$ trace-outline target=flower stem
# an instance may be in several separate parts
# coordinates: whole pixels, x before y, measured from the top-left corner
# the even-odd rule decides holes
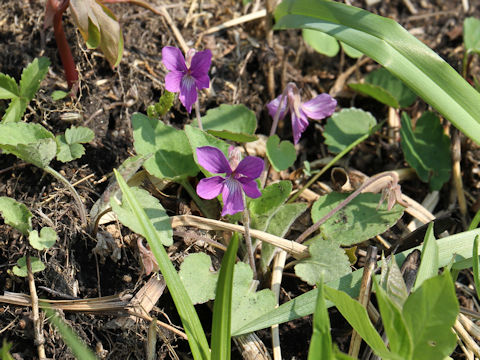
[[[254,252],[252,244],[252,242],[250,234],[250,217],[246,202],[245,194],[243,194],[244,209],[243,212],[243,224],[245,228],[245,234],[244,234],[247,251],[249,262],[253,272],[253,279],[256,279],[257,277],[256,267],[255,263]]]
[[[304,190],[309,188],[321,176],[337,162],[344,156],[353,148],[365,140],[370,136],[370,132],[369,132],[353,142],[346,148],[331,160],[326,166],[322,168],[322,170],[310,179],[304,187],[303,187],[288,200],[288,203],[292,203],[301,195]]]
[[[197,100],[195,102],[195,110],[198,126],[200,130],[203,130],[202,119],[201,121],[200,111],[199,100],[197,96]]]
[[[205,203],[197,194],[190,183],[186,180],[182,180],[178,183],[182,185],[192,198],[202,213],[208,218],[213,219],[215,218],[211,213]]]
[[[333,209],[318,221],[302,233],[296,240],[296,242],[301,243],[310,235],[314,232],[329,219],[336,213],[347,205],[355,198],[365,189],[384,177],[391,177],[394,182],[398,182],[398,175],[394,172],[384,172],[370,178],[364,182],[361,186],[342,201]]]
[[[74,199],[76,203],[82,224],[85,230],[87,227],[87,219],[86,210],[82,201],[79,195],[75,189],[70,183],[67,179],[58,172],[49,166],[46,166],[43,170],[53,176],[61,182],[67,187]]]

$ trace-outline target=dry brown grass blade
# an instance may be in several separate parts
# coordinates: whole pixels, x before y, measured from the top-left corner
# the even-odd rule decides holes
[[[245,230],[243,226],[228,223],[216,220],[190,215],[180,215],[171,217],[172,227],[174,228],[180,226],[191,226],[206,230],[221,230],[238,232],[244,234]],[[301,259],[309,256],[308,247],[290,240],[284,239],[259,230],[250,229],[251,236],[260,240],[266,242],[284,250],[296,259]]]

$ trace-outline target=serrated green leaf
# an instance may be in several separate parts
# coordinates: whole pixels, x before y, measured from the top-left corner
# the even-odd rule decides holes
[[[256,293],[253,284],[253,273],[250,267],[244,263],[240,262],[235,265],[233,283],[232,306],[232,333],[236,330],[261,314],[274,308],[276,303],[274,293],[267,288]],[[188,255],[181,266],[179,274],[185,287],[194,303],[198,303],[201,301],[213,300],[218,274],[211,271],[211,260],[209,256],[202,253]],[[191,261],[185,262],[187,258],[192,258]]]
[[[273,135],[268,138],[266,146],[266,153],[270,162],[276,171],[280,171],[288,169],[289,167],[293,165],[296,159],[296,152],[295,148],[293,144],[287,140],[280,142],[280,138],[276,135]]]
[[[223,104],[216,108],[209,109],[206,114],[201,118],[204,131],[211,130],[215,130],[220,131],[225,130],[239,134],[247,134],[254,135],[257,125],[256,117],[254,112],[250,110],[243,104],[233,105]],[[192,124],[198,126],[197,120],[194,120]]]
[[[47,227],[43,227],[40,232],[40,236],[37,230],[33,230],[29,232],[29,242],[32,247],[38,250],[42,250],[51,248],[57,240],[57,234],[53,228]]]
[[[31,221],[32,215],[28,208],[22,203],[16,201],[15,199],[7,197],[0,197],[0,212],[3,218],[5,223],[13,227],[24,234],[27,235],[32,228],[32,225]]]
[[[348,257],[343,249],[338,246],[338,244],[331,241],[325,240],[320,236],[317,236],[309,242],[309,251],[311,256],[309,258],[303,259],[295,265],[295,274],[310,285],[318,283],[323,278],[324,282],[328,282],[336,279],[351,272],[350,263]]]
[[[10,103],[2,118],[2,122],[4,123],[13,122],[20,122],[27,107],[28,103],[26,99],[18,97],[19,98],[13,98]]]
[[[134,187],[131,187],[130,190],[135,197],[142,205],[146,214],[153,225],[157,233],[159,238],[164,246],[171,246],[173,243],[173,231],[171,227],[170,219],[166,213],[163,207],[158,200],[152,196],[145,190]],[[136,233],[146,236],[139,222],[134,215],[127,203],[123,201],[121,205],[118,204],[116,199],[113,196],[110,201],[110,204],[113,210],[117,215],[120,222]]]
[[[153,156],[145,161],[144,166],[149,173],[161,179],[169,179],[175,181],[179,181],[190,176],[195,176],[199,170],[194,160],[193,154],[185,132],[166,125],[162,122],[139,113],[135,113],[132,117],[132,123],[134,139],[134,146],[137,153],[141,155],[153,154]]]
[[[50,64],[50,60],[45,57],[40,57],[33,60],[23,71],[21,76],[20,85],[20,95],[30,101],[35,97],[35,95],[39,88],[41,82],[44,78],[48,71],[48,68]]]
[[[421,180],[429,183],[431,190],[440,190],[444,183],[449,180],[451,169],[450,141],[448,136],[444,132],[439,119],[433,112],[425,112],[417,121],[415,130],[412,129],[411,121],[408,115],[404,111],[401,118],[401,145],[405,158],[409,165],[413,167]]]
[[[385,90],[395,98],[398,103],[400,107],[406,107],[410,106],[414,102],[416,98],[416,94],[409,89],[402,81],[393,75],[387,70],[384,68],[380,68],[366,75],[365,81],[373,85],[379,86]]]
[[[370,132],[372,128],[376,125],[376,120],[371,114],[360,109],[353,108],[349,108],[333,114],[327,121],[324,132],[325,142],[328,146],[329,151],[335,153],[340,153],[352,143],[364,135]]]
[[[14,148],[7,146],[3,149],[15,155],[21,159],[38,167],[43,168],[47,167],[51,161],[56,155],[57,151],[57,145],[55,140],[51,138],[46,138],[37,140],[37,142],[29,144],[19,144]]]
[[[93,140],[94,138],[94,132],[90,129],[86,127],[81,127],[83,126],[78,127],[72,126],[72,127],[66,130],[65,133],[65,139],[67,143],[67,144],[82,143],[87,143]]]
[[[19,122],[21,123],[0,123],[0,145],[8,145],[15,146],[19,144],[26,144],[35,143],[37,140],[49,138],[53,139],[54,137],[52,133],[51,133],[39,124],[29,123]]]
[[[404,304],[403,311],[403,315],[408,328],[413,340],[414,348],[412,359],[442,359],[452,353],[456,345],[456,338],[455,333],[450,329],[454,324],[459,311],[458,301],[456,297],[454,284],[449,271],[445,270],[442,275],[437,276],[424,281],[421,287],[412,293]]]
[[[323,237],[339,245],[347,246],[359,243],[384,232],[391,227],[400,219],[403,214],[403,207],[399,205],[395,205],[391,211],[388,211],[384,202],[377,210],[381,194],[363,193],[358,196],[350,202],[347,206],[340,210],[322,225],[320,229]],[[341,202],[350,194],[337,193],[333,192],[332,193],[322,196],[313,204],[311,214],[313,223],[315,223],[337,206]]]
[[[58,146],[57,157],[58,160],[64,162],[68,162],[83,156],[85,152],[85,147],[80,143],[86,143],[92,141],[94,137],[94,133],[91,129],[84,127],[76,127],[72,126],[72,127],[66,130],[65,134],[56,136],[56,141]]]
[[[399,108],[400,106],[396,98],[388,91],[382,87],[377,85],[371,84],[366,82],[364,83],[349,83],[348,86],[354,90],[364,95],[369,96],[386,105],[390,107]]]
[[[336,357],[333,355],[332,350],[333,346],[330,331],[330,321],[324,295],[324,284],[323,279],[317,284],[318,292],[315,311],[313,317],[313,331],[308,353],[308,360],[314,360],[318,359],[329,360],[336,360]]]
[[[1,73],[0,74],[0,99],[12,99],[20,96],[20,93],[16,82],[13,78],[8,75]]]
[[[413,340],[408,330],[400,307],[390,299],[387,294],[374,278],[374,287],[381,315],[383,325],[389,341],[391,351],[406,360],[411,358],[413,351]]]
[[[79,144],[74,144],[68,145],[64,134],[61,135],[57,135],[56,139],[57,145],[57,153],[56,155],[58,160],[65,163],[81,157],[85,154],[85,149],[83,145]]]
[[[28,276],[28,272],[26,264],[26,257],[24,256],[17,260],[17,265],[15,265],[12,269],[13,273],[17,276],[22,277],[26,277]],[[45,269],[45,265],[43,263],[39,258],[35,257],[30,257],[32,270],[32,273],[34,273],[42,271]]]
[[[66,98],[69,94],[70,93],[60,90],[56,90],[52,92],[51,96],[52,100],[57,101]]]
[[[302,29],[302,36],[305,42],[306,43],[319,53],[327,56],[332,57],[336,56],[340,48],[338,41],[333,37],[325,33],[314,30],[306,29]]]
[[[466,51],[469,53],[473,53],[474,52],[480,54],[480,20],[473,17],[469,17],[465,19],[463,26],[463,39]]]

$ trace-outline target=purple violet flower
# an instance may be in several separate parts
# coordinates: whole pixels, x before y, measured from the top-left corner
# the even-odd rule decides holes
[[[197,99],[197,90],[210,87],[210,80],[208,75],[208,71],[210,67],[212,55],[209,49],[195,53],[194,49],[189,50],[186,61],[180,50],[175,47],[164,47],[162,50],[162,61],[165,66],[170,72],[166,75],[165,82],[166,89],[170,92],[180,92],[179,97],[181,102],[190,114],[193,105]]]
[[[295,145],[299,142],[302,133],[304,132],[308,125],[308,118],[319,120],[323,119],[331,115],[335,110],[337,102],[329,95],[325,93],[321,94],[310,100],[302,103],[301,100],[298,88],[294,83],[289,83],[286,88],[286,95],[281,105],[280,118],[283,118],[289,111],[291,116],[293,136]],[[267,106],[270,116],[275,117],[282,95],[281,95],[270,102]]]
[[[225,176],[215,176],[208,178],[201,179],[196,188],[197,193],[201,198],[208,199],[216,198],[221,192],[224,204],[222,216],[227,214],[232,215],[244,210],[244,201],[242,191],[248,196],[252,198],[257,198],[262,195],[255,180],[261,175],[264,167],[264,161],[258,157],[248,156],[239,162],[239,154],[231,147],[229,151],[230,164],[222,151],[214,147],[208,146],[196,148],[198,163],[208,171],[217,174],[225,173]]]

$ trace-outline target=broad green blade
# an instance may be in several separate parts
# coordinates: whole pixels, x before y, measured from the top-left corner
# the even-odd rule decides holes
[[[318,293],[315,312],[313,318],[313,331],[309,348],[308,356],[308,360],[320,359],[329,360],[336,360],[332,352],[333,347],[330,329],[330,321],[327,308],[325,301],[323,278],[317,285]]]
[[[233,333],[232,335],[236,336],[272,326],[273,325],[283,323],[309,315],[315,311],[315,307],[318,289],[314,289],[283,304],[279,308],[267,313]],[[480,229],[476,229],[437,240],[439,259],[439,267],[447,266],[454,258],[453,269],[459,269],[468,268],[472,266],[472,255],[474,240],[475,236],[480,235]],[[363,272],[362,268],[336,280],[328,282],[326,285],[332,288],[343,291],[353,297],[358,297]],[[397,263],[401,264],[413,249],[409,249],[395,256]],[[333,306],[333,303],[327,301],[327,306]],[[420,246],[415,249],[420,249]]]
[[[189,344],[194,360],[210,360],[210,351],[206,337],[199,319],[191,300],[182,283],[177,272],[172,264],[157,232],[151,221],[123,178],[117,170],[113,170],[123,195],[123,201],[127,202],[129,206],[141,227],[150,247],[158,263],[159,268],[164,278],[172,297],[188,338]]]
[[[213,311],[211,350],[212,348],[211,360],[226,360],[230,359],[231,351],[231,319],[232,297],[233,280],[234,268],[239,241],[238,233],[235,233],[232,238],[221,264],[217,286]]]
[[[413,36],[406,30],[393,20],[379,16],[358,8],[345,5],[337,2],[320,0],[284,0],[275,10],[276,29],[296,28],[317,30],[328,34],[334,37],[370,57],[385,67],[443,115],[470,138],[480,145],[480,94],[473,88],[450,66],[433,51]]]

